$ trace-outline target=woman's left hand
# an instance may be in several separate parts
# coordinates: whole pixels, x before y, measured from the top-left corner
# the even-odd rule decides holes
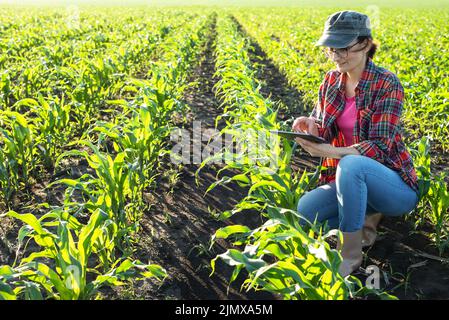
[[[312,142],[301,138],[295,138],[296,142],[306,151],[313,157],[332,157],[332,151],[334,147],[329,144],[319,143]]]

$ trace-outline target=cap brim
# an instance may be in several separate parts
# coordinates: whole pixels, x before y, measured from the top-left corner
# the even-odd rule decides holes
[[[321,38],[314,44],[317,46],[324,46],[334,48],[344,48],[349,46],[358,36],[358,34],[345,34],[337,33],[339,34],[331,33],[326,33],[321,36]]]

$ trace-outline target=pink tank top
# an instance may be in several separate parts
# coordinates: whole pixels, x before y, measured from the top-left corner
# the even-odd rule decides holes
[[[344,134],[345,146],[349,146],[353,144],[353,136],[352,138],[353,130],[357,116],[357,110],[355,104],[355,96],[350,98],[345,98],[345,107],[343,111],[340,115],[336,120],[337,125],[340,131]]]

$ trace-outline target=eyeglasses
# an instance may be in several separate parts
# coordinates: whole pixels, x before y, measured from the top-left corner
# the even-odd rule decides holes
[[[328,58],[331,58],[335,55],[337,55],[342,58],[346,58],[348,56],[349,52],[358,52],[363,50],[367,47],[366,46],[360,49],[352,51],[349,50],[358,44],[363,42],[356,42],[356,43],[352,45],[345,48],[340,48],[338,49],[326,47],[327,48],[323,48],[323,51]]]

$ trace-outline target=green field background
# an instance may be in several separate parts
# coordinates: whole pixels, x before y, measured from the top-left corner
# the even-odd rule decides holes
[[[36,5],[55,6],[78,5],[103,5],[107,6],[116,5],[124,6],[137,5],[174,6],[240,6],[244,7],[249,6],[271,6],[275,7],[290,6],[321,6],[344,7],[362,7],[372,5],[376,5],[382,7],[449,7],[449,0],[426,0],[428,1],[412,0],[407,1],[401,0],[336,0],[332,1],[326,0],[234,0],[193,0],[189,1],[183,0],[99,0],[95,1],[89,0],[0,0],[0,4],[5,5]]]

